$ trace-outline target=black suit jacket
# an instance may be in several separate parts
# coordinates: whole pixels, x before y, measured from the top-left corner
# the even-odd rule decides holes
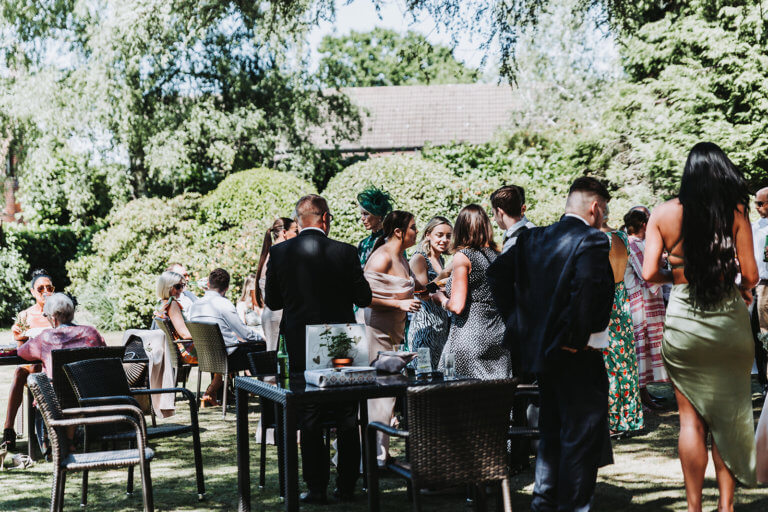
[[[553,369],[563,352],[560,347],[585,348],[591,333],[602,331],[607,327],[614,296],[614,281],[608,255],[610,247],[607,235],[576,218],[564,216],[554,225],[526,230],[519,235],[516,245],[496,259],[486,272],[494,298],[507,326],[505,340],[519,360],[524,372],[540,373]]]
[[[285,336],[292,374],[305,370],[305,337],[307,325],[330,323],[355,323],[353,305],[364,307],[370,304],[372,296],[370,287],[366,281],[354,246],[330,239],[323,233],[315,229],[305,229],[296,237],[272,247],[266,273],[265,303],[272,310],[284,310],[279,332]]]

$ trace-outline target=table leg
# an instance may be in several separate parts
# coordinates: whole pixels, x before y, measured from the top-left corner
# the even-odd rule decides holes
[[[362,478],[362,486],[363,490],[367,490],[367,447],[366,438],[367,426],[369,422],[368,417],[368,411],[367,400],[360,400],[359,411],[361,439]]]
[[[288,399],[283,409],[284,435],[283,434],[284,446],[285,470],[285,508],[286,512],[297,512],[299,508],[298,456],[298,452],[295,433],[296,431],[296,418],[294,406]]]
[[[238,510],[241,512],[248,512],[251,510],[250,503],[250,462],[249,445],[248,422],[248,392],[240,388],[236,388],[236,432],[237,454],[238,476]]]
[[[277,402],[275,402],[274,411],[275,409],[276,426],[275,439],[278,455],[279,494],[281,499],[285,501],[285,452],[285,427],[283,419],[283,407]]]
[[[25,386],[26,390],[27,400],[26,408],[27,412],[27,428],[28,450],[28,456],[34,461],[36,453],[35,444],[37,441],[35,434],[35,418],[33,404],[34,398],[31,391],[28,386]]]

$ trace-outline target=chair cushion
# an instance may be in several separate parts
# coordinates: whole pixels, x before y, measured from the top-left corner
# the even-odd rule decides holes
[[[61,466],[69,471],[92,469],[104,469],[122,467],[136,465],[141,462],[138,449],[123,449],[125,450],[105,451],[82,453],[69,453],[62,461]],[[151,460],[154,456],[154,451],[150,448],[145,448],[145,456],[146,460]]]

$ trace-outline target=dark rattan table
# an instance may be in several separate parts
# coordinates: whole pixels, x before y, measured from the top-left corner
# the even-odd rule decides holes
[[[442,380],[425,381],[398,375],[378,375],[376,384],[320,388],[306,384],[302,375],[292,375],[288,386],[269,384],[250,377],[235,377],[236,401],[238,483],[238,510],[242,512],[250,512],[250,461],[248,423],[248,400],[251,393],[276,402],[282,409],[282,414],[278,415],[279,438],[284,441],[284,452],[285,508],[287,512],[296,512],[299,508],[298,451],[295,435],[285,435],[285,433],[295,432],[297,427],[296,408],[305,403],[319,403],[361,401],[376,398],[403,396],[409,386],[440,383]],[[367,408],[361,407],[361,422],[364,432],[367,425]]]
[[[33,402],[33,398],[30,390],[27,387],[27,427],[28,449],[28,456],[34,460],[36,453],[34,435],[34,410],[32,406]],[[27,361],[16,355],[7,355],[5,356],[0,356],[0,366],[11,366],[28,365],[41,364],[41,361]]]

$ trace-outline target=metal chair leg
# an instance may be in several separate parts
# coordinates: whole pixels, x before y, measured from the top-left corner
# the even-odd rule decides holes
[[[226,372],[223,376],[223,399],[222,404],[223,418],[226,418],[227,406],[228,383],[229,374]]]
[[[145,458],[145,454],[142,453],[140,467],[142,483],[142,488],[144,508],[145,512],[154,512],[153,497],[151,479],[149,462]]]
[[[512,512],[511,495],[510,483],[508,478],[501,481],[502,499],[504,512]]]
[[[81,507],[87,506],[88,482],[89,473],[86,469],[82,474],[81,497]]]
[[[263,489],[265,485],[265,478],[266,456],[266,431],[267,429],[263,421],[261,427],[260,454],[260,463],[259,484],[259,488]]]

